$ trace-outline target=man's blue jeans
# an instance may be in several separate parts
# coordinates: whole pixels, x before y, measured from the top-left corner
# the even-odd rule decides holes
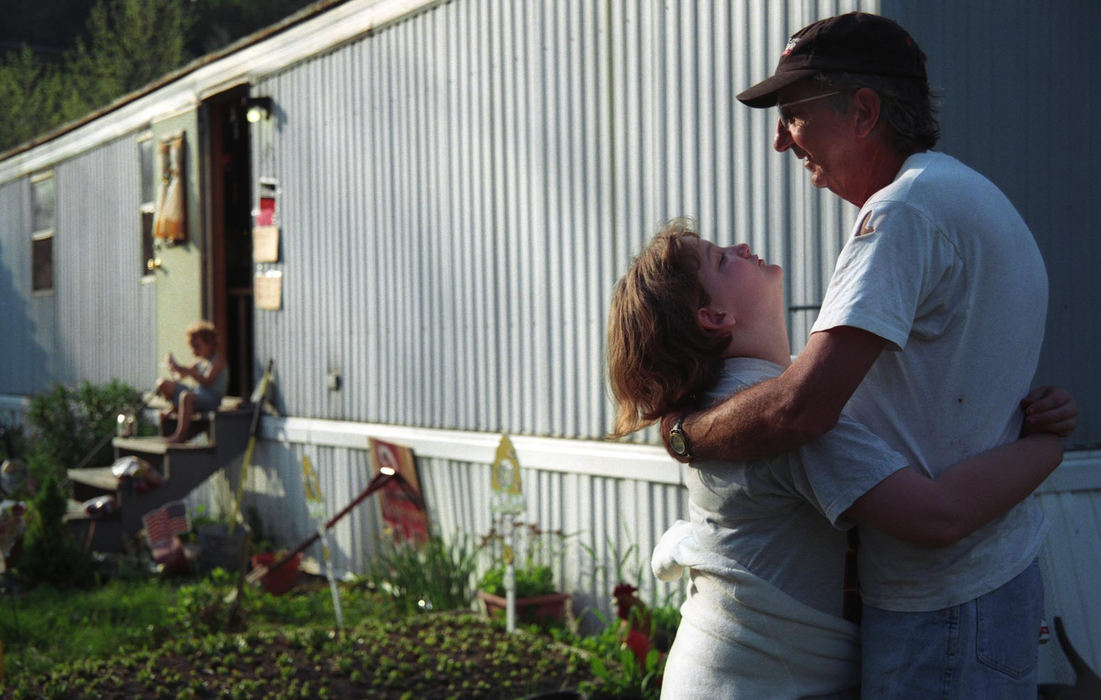
[[[869,700],[935,699],[998,700],[1034,700],[1037,696],[1037,666],[1039,629],[1043,612],[1043,585],[1038,562],[1033,562],[1024,572],[994,591],[958,606],[936,611],[915,613],[886,611],[864,605],[862,620],[862,695]]]

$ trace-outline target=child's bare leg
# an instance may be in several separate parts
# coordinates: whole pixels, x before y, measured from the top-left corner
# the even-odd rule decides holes
[[[172,403],[173,398],[176,394],[177,390],[177,386],[176,382],[171,380],[162,378],[157,381],[155,388],[155,392],[162,397],[169,401],[169,407],[160,411],[159,416],[161,422],[171,417],[175,412],[175,407]]]
[[[177,427],[175,433],[167,439],[167,443],[181,443],[186,441],[188,432],[195,407],[196,397],[192,392],[187,391],[180,392],[177,416]]]

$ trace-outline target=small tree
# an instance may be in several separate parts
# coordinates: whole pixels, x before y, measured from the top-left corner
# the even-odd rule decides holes
[[[119,96],[147,85],[185,63],[190,58],[185,49],[185,43],[194,20],[185,11],[184,3],[179,0],[152,2],[145,0],[103,0],[92,7],[88,20],[86,42],[82,37],[68,57],[68,69],[71,75],[85,78],[74,82],[74,97],[87,109],[99,107]]]
[[[27,521],[24,539],[24,551],[16,570],[27,583],[36,584],[46,583],[61,587],[85,587],[94,583],[94,570],[91,558],[76,542],[72,532],[65,526],[66,498],[58,482],[52,477],[46,479],[27,512]]]
[[[68,111],[67,85],[68,76],[53,64],[38,58],[28,47],[23,47],[19,52],[10,52],[6,58],[0,58],[0,104],[4,104],[4,114],[0,121],[0,151],[26,141],[87,111],[82,108],[75,111]]]

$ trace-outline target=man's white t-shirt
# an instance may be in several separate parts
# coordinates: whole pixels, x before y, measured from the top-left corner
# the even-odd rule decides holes
[[[967,457],[1018,438],[1022,419],[1019,402],[1029,391],[1041,349],[1048,298],[1047,278],[1042,258],[1029,228],[1003,193],[992,182],[948,155],[928,151],[908,157],[892,183],[871,197],[860,211],[852,235],[842,251],[812,333],[840,326],[860,327],[889,341],[888,350],[881,354],[847,406],[848,413],[931,477]],[[1025,569],[1038,555],[1045,528],[1043,515],[1034,499],[1027,499],[1011,511],[949,547],[933,549],[908,544],[870,528],[861,528],[860,576],[864,600],[877,608],[906,611],[936,610],[971,600],[1000,586]]]

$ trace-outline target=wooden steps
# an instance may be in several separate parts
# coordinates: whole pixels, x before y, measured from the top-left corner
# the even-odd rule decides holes
[[[149,463],[163,478],[162,484],[154,487],[133,479],[115,477],[110,466],[102,466],[68,470],[74,508],[71,503],[66,518],[78,536],[96,552],[122,551],[128,540],[136,536],[142,528],[141,516],[172,501],[183,499],[202,482],[240,457],[247,444],[252,412],[244,407],[208,413],[193,423],[195,436],[205,433],[207,438],[181,444],[167,444],[163,437],[117,438],[112,439],[116,460],[131,455]],[[88,517],[79,504],[104,494],[114,496],[116,505],[115,513],[96,518]],[[167,424],[164,429],[175,429]]]

